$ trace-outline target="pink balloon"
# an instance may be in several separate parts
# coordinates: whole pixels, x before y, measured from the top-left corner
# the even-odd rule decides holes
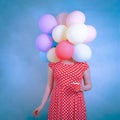
[[[60,24],[65,25],[66,23],[66,19],[68,14],[66,13],[63,13],[59,14],[56,18],[58,24]]]
[[[39,35],[36,41],[36,45],[39,50],[43,52],[45,52],[49,50],[52,46],[52,42],[53,42],[51,37],[46,34],[42,34],[40,35]]]
[[[74,50],[74,48],[72,44],[67,41],[61,41],[56,47],[55,51],[58,58],[64,60],[66,59],[70,59],[72,57]]]
[[[69,26],[73,24],[83,24],[85,21],[85,17],[84,13],[83,13],[80,11],[74,11],[70,13],[67,17],[66,21],[66,25]]]
[[[97,34],[96,30],[93,26],[89,25],[87,25],[88,29],[88,36],[86,40],[85,39],[85,43],[91,42],[92,41],[96,38],[96,34]]]
[[[39,21],[39,26],[41,31],[45,33],[50,33],[52,30],[57,24],[56,18],[50,14],[46,14],[42,16]]]

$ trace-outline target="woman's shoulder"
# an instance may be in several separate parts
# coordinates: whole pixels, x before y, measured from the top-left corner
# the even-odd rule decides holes
[[[86,71],[89,67],[89,64],[85,61],[81,61],[83,62],[77,62],[77,64],[78,64],[84,68]]]
[[[82,61],[80,62],[76,61],[76,63],[84,65],[89,64],[85,61]]]

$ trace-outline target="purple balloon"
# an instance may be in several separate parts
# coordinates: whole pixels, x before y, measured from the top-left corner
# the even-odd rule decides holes
[[[39,26],[41,31],[45,33],[50,33],[57,24],[56,18],[50,14],[46,14],[42,16],[39,21]]]
[[[42,34],[40,35],[39,35],[36,41],[36,45],[39,50],[43,52],[45,52],[49,50],[52,46],[52,42],[53,42],[52,38],[46,34]]]

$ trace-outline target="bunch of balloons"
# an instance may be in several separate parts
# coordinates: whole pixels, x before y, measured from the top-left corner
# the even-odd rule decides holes
[[[92,41],[96,38],[96,29],[91,25],[86,25],[85,22],[86,19],[84,13],[80,11],[74,11],[70,13],[61,13],[55,17],[54,16],[50,14],[46,14],[41,17],[39,21],[39,27],[42,33],[38,36],[36,41],[36,45],[40,52],[40,56],[41,60],[45,61],[54,62],[58,62],[58,61],[72,58],[79,62],[84,61],[86,61],[91,58],[92,54],[90,47],[86,44]]]

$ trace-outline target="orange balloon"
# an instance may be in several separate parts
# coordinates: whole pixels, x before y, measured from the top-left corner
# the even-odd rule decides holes
[[[56,18],[58,24],[60,24],[65,25],[66,23],[66,19],[68,14],[66,13],[63,13],[59,14]]]

